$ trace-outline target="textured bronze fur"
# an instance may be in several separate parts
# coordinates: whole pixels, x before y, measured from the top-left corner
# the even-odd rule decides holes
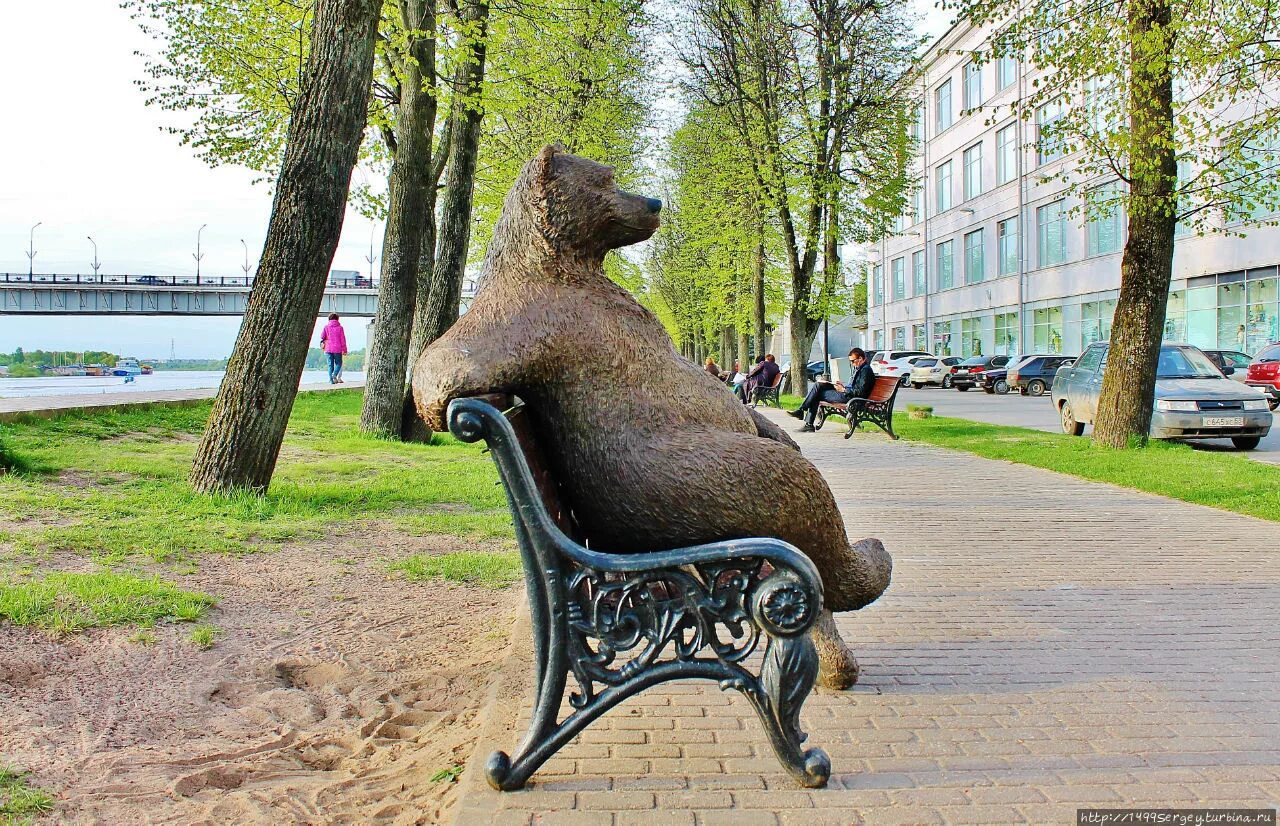
[[[549,146],[527,164],[507,197],[483,266],[480,289],[468,312],[417,360],[413,384],[419,410],[431,428],[445,430],[444,413],[450,399],[493,392],[516,394],[528,404],[539,440],[591,547],[618,552],[649,551],[739,537],[771,535],[793,543],[812,559],[822,574],[828,610],[855,610],[877,599],[890,582],[891,559],[877,540],[865,540],[851,547],[833,496],[823,478],[786,433],[755,410],[745,407],[705,370],[679,356],[659,320],[604,275],[603,260],[607,251],[647,239],[660,224],[649,200],[617,190],[609,168]]]

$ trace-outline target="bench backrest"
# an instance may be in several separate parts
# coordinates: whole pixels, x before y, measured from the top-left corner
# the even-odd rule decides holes
[[[892,397],[898,386],[899,382],[898,378],[891,376],[881,376],[876,379],[868,398],[873,402],[883,402],[887,401]]]

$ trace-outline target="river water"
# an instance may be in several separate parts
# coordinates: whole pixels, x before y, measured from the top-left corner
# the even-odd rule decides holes
[[[62,377],[54,376],[35,378],[0,378],[0,398],[41,397],[70,395],[145,392],[200,388],[217,388],[224,377],[224,371],[157,371],[152,374],[136,376],[134,382],[126,383],[123,377]],[[301,384],[320,384],[329,382],[326,370],[307,370],[302,373]],[[365,373],[348,371],[342,376],[349,381],[362,381]]]

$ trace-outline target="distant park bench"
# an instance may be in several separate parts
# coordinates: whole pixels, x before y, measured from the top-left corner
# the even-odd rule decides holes
[[[753,407],[762,402],[767,406],[770,404],[781,409],[780,394],[787,378],[787,373],[780,370],[770,385],[753,387],[750,400]]]
[[[817,677],[817,655],[808,632],[821,610],[822,582],[812,562],[793,546],[774,538],[752,538],[634,554],[614,554],[588,548],[573,539],[570,515],[562,506],[558,487],[534,440],[528,413],[505,396],[456,399],[448,407],[449,430],[462,442],[486,441],[508,496],[524,568],[534,636],[535,702],[528,733],[513,758],[501,750],[490,756],[485,770],[488,783],[498,790],[518,790],[544,762],[606,711],[650,686],[680,678],[703,678],[742,692],[756,710],[779,761],[805,787],[824,787],[830,774],[830,760],[820,748],[803,749],[798,714]],[[568,698],[574,712],[557,721],[570,673],[578,685]],[[757,675],[747,668],[747,659],[763,646],[763,662]]]
[[[852,399],[847,403],[820,402],[814,424],[815,429],[820,430],[829,415],[839,415],[847,419],[846,439],[850,438],[860,423],[864,421],[877,425],[895,440],[899,438],[893,431],[892,420],[893,408],[900,385],[899,379],[891,376],[880,376],[875,381],[868,397],[864,399]]]

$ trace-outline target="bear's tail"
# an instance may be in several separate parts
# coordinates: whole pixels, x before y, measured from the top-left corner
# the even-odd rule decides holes
[[[861,609],[879,598],[889,586],[892,572],[892,558],[879,539],[867,538],[851,544],[847,555],[840,555],[837,570],[823,570],[825,607],[832,612],[843,612]]]

